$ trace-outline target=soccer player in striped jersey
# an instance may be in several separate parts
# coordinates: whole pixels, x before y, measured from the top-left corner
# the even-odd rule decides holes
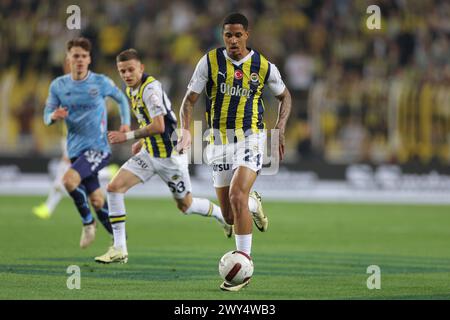
[[[128,259],[125,228],[126,213],[124,201],[124,195],[131,187],[149,180],[156,174],[167,184],[173,196],[179,210],[185,214],[194,214],[213,217],[221,224],[227,237],[232,237],[232,227],[225,222],[219,207],[206,199],[192,197],[190,177],[188,170],[188,162],[186,154],[180,155],[175,151],[176,136],[172,136],[177,126],[176,116],[171,108],[171,103],[158,80],[144,73],[144,67],[136,50],[130,48],[120,53],[117,57],[117,66],[120,76],[127,85],[126,92],[128,97],[131,101],[132,109],[139,124],[139,129],[125,133],[115,131],[108,134],[111,144],[122,143],[128,140],[139,140],[132,145],[133,156],[121,167],[118,173],[107,186],[107,194],[110,211],[110,218],[114,235],[114,244],[104,255],[94,258],[98,263],[126,263]]]
[[[260,196],[255,192],[250,192],[262,165],[266,135],[264,131],[265,125],[263,120],[264,106],[262,95],[263,89],[267,86],[279,101],[279,115],[275,128],[279,130],[279,156],[282,160],[284,153],[284,133],[291,107],[291,96],[281,78],[278,68],[257,51],[247,47],[247,42],[249,35],[247,18],[238,12],[226,16],[222,26],[222,34],[225,47],[212,50],[202,57],[197,65],[182,103],[180,114],[182,131],[176,148],[181,152],[190,146],[191,138],[189,131],[193,108],[204,88],[207,97],[206,108],[207,123],[210,129],[210,137],[206,152],[208,160],[213,169],[213,182],[223,215],[227,224],[234,225],[236,248],[250,257],[252,242],[252,217],[259,231],[267,231],[268,219],[263,213]],[[237,291],[249,283],[247,281],[235,287],[224,281],[220,286],[222,290]]]
[[[67,128],[67,148],[71,166],[63,176],[63,183],[66,190],[72,198],[81,217],[83,225],[80,243],[80,248],[86,248],[95,240],[96,222],[92,215],[88,199],[97,213],[97,217],[108,232],[112,234],[112,230],[109,220],[108,207],[101,190],[98,178],[98,172],[108,164],[111,152],[107,137],[107,112],[105,98],[110,96],[118,103],[121,117],[121,131],[129,131],[130,117],[127,98],[114,84],[111,79],[103,75],[89,71],[91,44],[87,38],[77,38],[67,42],[67,56],[70,66],[70,73],[59,77],[51,82],[44,112],[44,124],[50,125],[57,121],[64,120]]]

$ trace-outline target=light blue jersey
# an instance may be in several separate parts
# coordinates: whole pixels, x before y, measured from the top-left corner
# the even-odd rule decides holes
[[[51,118],[51,114],[59,107],[65,107],[68,111],[68,115],[65,119],[68,131],[67,138],[67,146],[69,158],[79,157],[83,151],[90,149],[92,150],[110,153],[111,151],[107,139],[107,112],[105,98],[108,96],[112,98],[119,104],[121,120],[122,125],[130,125],[130,113],[127,99],[123,92],[106,76],[89,71],[85,79],[81,80],[73,80],[70,74],[58,77],[51,82],[44,112],[44,121],[46,125],[50,125],[54,122]]]

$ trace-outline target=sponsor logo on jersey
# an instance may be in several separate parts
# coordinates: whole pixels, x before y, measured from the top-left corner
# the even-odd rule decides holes
[[[230,164],[214,164],[213,167],[213,171],[219,172],[224,171],[230,170],[231,168]]]
[[[145,162],[138,156],[133,156],[131,159],[140,167],[143,169],[148,169],[149,167],[146,162]]]
[[[235,87],[228,84],[224,82],[223,81],[220,85],[220,92],[227,95],[232,96],[237,96],[250,98],[251,95],[253,91],[250,89],[246,89],[239,86]]]

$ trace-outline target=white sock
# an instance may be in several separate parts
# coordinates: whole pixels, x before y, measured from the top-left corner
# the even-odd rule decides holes
[[[109,209],[109,217],[113,231],[114,241],[114,247],[122,250],[127,255],[126,234],[126,230],[125,225],[126,215],[124,199],[124,193],[118,193],[108,192],[107,197]]]
[[[187,209],[185,213],[188,214],[198,214],[204,216],[212,216],[222,224],[225,224],[224,218],[223,218],[220,207],[216,205],[207,199],[199,198],[194,198],[193,197],[191,206]]]
[[[50,214],[52,214],[54,210],[60,201],[63,195],[63,191],[57,186],[54,184],[51,188],[48,196],[46,201],[46,205],[49,210]]]
[[[236,247],[238,251],[241,251],[249,255],[250,257],[251,253],[252,239],[252,234],[241,235],[235,234],[235,239]]]
[[[252,212],[256,212],[257,210],[258,204],[256,200],[254,198],[250,197],[249,196],[248,203],[249,211]]]

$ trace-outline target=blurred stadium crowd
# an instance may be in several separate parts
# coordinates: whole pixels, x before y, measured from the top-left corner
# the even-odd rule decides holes
[[[66,41],[80,34],[91,39],[94,45],[92,70],[109,75],[121,86],[115,67],[115,55],[125,48],[134,47],[143,55],[148,72],[160,79],[168,92],[177,113],[187,84],[198,60],[207,50],[222,45],[221,22],[226,13],[238,11],[248,15],[251,31],[250,44],[277,65],[293,96],[293,110],[287,134],[288,161],[322,158],[331,163],[371,162],[376,163],[403,163],[416,160],[426,164],[435,161],[450,162],[450,2],[442,0],[373,0],[369,1],[333,0],[269,0],[213,1],[139,0],[75,1],[1,0],[0,5],[0,116],[0,155],[15,154],[48,156],[59,153],[60,127],[48,128],[43,125],[42,114],[49,83],[55,77],[61,75]],[[82,30],[68,30],[66,26],[66,7],[76,3],[81,9]],[[381,30],[369,30],[366,25],[368,6],[373,4],[381,7]],[[266,103],[269,128],[276,121],[276,102],[269,99]],[[117,108],[111,108],[110,127],[117,126]],[[195,118],[203,119],[203,107],[199,103]]]

